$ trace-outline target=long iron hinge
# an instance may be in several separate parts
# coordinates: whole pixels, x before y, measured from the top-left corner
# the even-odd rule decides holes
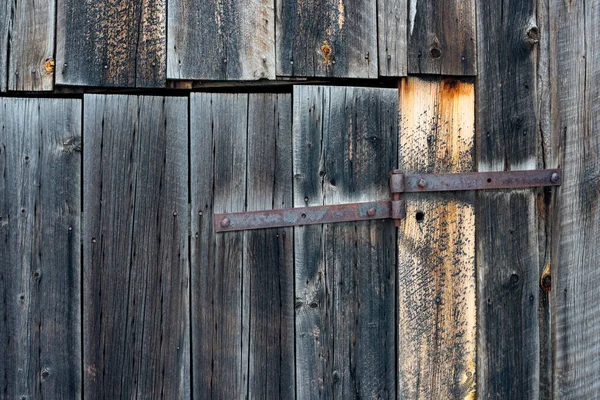
[[[390,219],[394,220],[396,227],[405,216],[405,202],[400,196],[404,193],[481,190],[498,189],[511,189],[550,186],[557,186],[561,185],[562,175],[560,169],[493,172],[475,172],[444,174],[407,174],[395,169],[390,174],[390,186],[391,200],[383,200],[371,202],[319,206],[221,214],[214,214],[214,227],[216,232],[222,232],[331,223],[384,219]]]

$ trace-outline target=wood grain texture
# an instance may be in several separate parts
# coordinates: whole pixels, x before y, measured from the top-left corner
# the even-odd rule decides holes
[[[84,99],[84,214],[83,240],[84,262],[83,314],[84,318],[84,381],[86,398],[172,398],[185,399],[190,397],[190,360],[188,250],[188,205],[187,98],[161,97],[86,95]]]
[[[295,228],[296,349],[297,398],[396,398],[395,347],[395,230],[391,221],[370,221]],[[381,89],[299,86],[294,89],[294,207],[366,201],[389,198],[389,173],[397,163],[398,124],[397,119],[397,90]]]
[[[275,16],[273,0],[252,0],[214,1],[175,0],[169,1],[168,64],[168,79],[218,80],[242,80],[275,79]]]
[[[475,0],[446,0],[438,1],[408,0],[408,73],[414,74],[471,75],[476,75],[477,68],[476,47]]]
[[[166,0],[131,0],[98,2],[94,0],[57,0],[58,27],[57,29],[56,84],[63,85],[121,87],[164,87],[166,79]]]
[[[291,207],[291,95],[268,94],[192,94],[191,102],[192,231],[194,235],[192,250],[192,302],[196,311],[192,329],[194,398],[294,398],[293,247],[291,228],[217,234],[213,230],[213,213]]]
[[[379,72],[380,76],[388,76],[393,77],[406,76],[407,72],[407,22],[408,0],[377,0],[377,6],[378,18]]]
[[[55,0],[19,0],[15,1],[6,1],[9,5],[10,24],[8,64],[8,89],[16,91],[45,91],[52,90],[54,85],[54,73],[55,69],[54,60],[55,32],[56,27],[55,22],[56,4]]]
[[[476,306],[474,193],[405,194],[407,216],[399,228],[398,240],[399,352],[399,394],[404,399],[476,399]],[[474,166],[474,83],[448,79],[430,81],[419,78],[408,78],[401,81],[399,94],[401,124],[399,154],[399,169],[408,172],[447,173],[472,171]]]
[[[10,1],[4,0],[0,4],[0,93],[6,91],[7,87],[7,73],[8,51],[9,20],[10,13],[9,11]]]
[[[313,0],[305,1],[283,0],[276,2],[277,12],[277,64],[276,68],[277,74],[283,76],[306,77],[378,78],[377,12],[376,8],[377,2],[372,0]]]
[[[0,399],[80,398],[82,393],[81,360],[80,253],[81,101],[66,99],[6,99],[0,99],[0,352]]]
[[[600,343],[597,336],[600,331],[600,292],[596,283],[600,280],[600,249],[598,245],[600,234],[600,55],[596,45],[600,37],[600,2],[596,0],[581,2],[561,2],[553,0],[550,4],[550,17],[554,24],[551,39],[551,76],[561,77],[553,81],[552,94],[553,121],[552,125],[556,163],[563,168],[563,183],[557,193],[557,234],[554,241],[554,264],[552,270],[552,292],[554,323],[555,363],[554,397],[563,399],[600,398]]]
[[[481,399],[539,399],[540,381],[540,356],[539,301],[540,261],[538,235],[538,211],[536,207],[536,190],[478,192],[478,238],[477,242],[479,331],[478,368],[478,385]],[[477,0],[478,49],[477,130],[478,155],[477,166],[479,171],[525,170],[537,168],[539,127],[536,66],[538,57],[537,47],[539,32],[536,22],[536,2],[492,2]]]

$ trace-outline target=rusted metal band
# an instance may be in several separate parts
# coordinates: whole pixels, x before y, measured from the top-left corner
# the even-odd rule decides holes
[[[403,213],[404,209],[399,203],[392,207],[392,202],[388,200],[372,202],[334,205],[259,211],[222,214],[214,214],[214,228],[216,232],[225,232],[256,229],[310,225],[343,222],[350,222],[381,219],[402,218],[402,215],[394,215],[394,211],[398,213]]]
[[[393,171],[391,177],[391,193],[426,192],[483,190],[494,189],[512,189],[547,186],[560,186],[562,179],[561,169],[548,169],[546,170],[508,171],[496,172],[477,172],[442,174],[405,174],[398,171]]]

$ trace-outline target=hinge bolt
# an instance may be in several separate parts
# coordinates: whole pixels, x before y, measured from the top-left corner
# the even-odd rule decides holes
[[[229,218],[224,218],[221,222],[221,226],[224,228],[226,228],[230,226],[230,222]]]
[[[375,216],[376,212],[377,211],[373,208],[369,208],[371,209],[368,209],[367,214],[370,218],[371,217]]]
[[[552,183],[556,183],[559,182],[560,178],[560,176],[559,174],[555,172],[554,174],[553,172],[550,179]]]
[[[420,179],[418,183],[418,186],[424,188],[426,185],[426,181],[424,179]]]

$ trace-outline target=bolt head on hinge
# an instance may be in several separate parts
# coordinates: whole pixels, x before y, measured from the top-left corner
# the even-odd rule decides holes
[[[231,223],[229,218],[223,218],[221,222],[221,226],[224,228],[226,228],[230,226],[230,222]]]

